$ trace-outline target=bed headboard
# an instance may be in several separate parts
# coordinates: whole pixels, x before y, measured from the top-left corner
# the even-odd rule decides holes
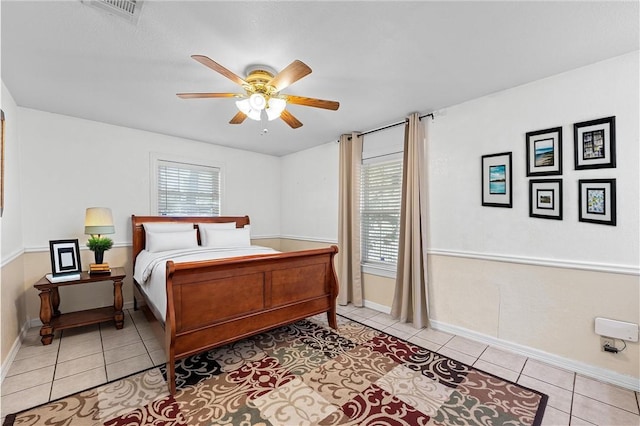
[[[158,223],[163,222],[186,223],[193,223],[195,228],[198,229],[196,223],[213,223],[236,222],[236,228],[241,228],[250,223],[248,216],[219,216],[215,217],[189,216],[184,217],[164,216],[140,216],[132,215],[132,233],[133,249],[132,258],[134,263],[137,256],[145,247],[145,234],[143,224],[149,222]],[[200,241],[199,230],[198,231],[198,241]]]

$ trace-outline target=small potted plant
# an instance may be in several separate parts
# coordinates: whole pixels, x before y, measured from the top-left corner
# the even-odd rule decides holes
[[[103,260],[104,252],[112,248],[113,242],[110,238],[98,235],[99,236],[91,236],[87,242],[87,246],[90,250],[94,252],[96,264],[102,264]]]

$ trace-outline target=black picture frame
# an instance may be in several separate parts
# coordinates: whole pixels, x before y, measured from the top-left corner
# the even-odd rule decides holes
[[[512,208],[512,152],[504,152],[495,154],[483,155],[481,159],[481,164],[482,174],[481,178],[482,186],[482,206]]]
[[[614,226],[616,226],[616,179],[587,179],[578,181],[579,217],[579,221]]]
[[[607,168],[616,168],[616,157],[615,116],[603,118],[574,124],[574,148],[575,170]]]
[[[558,175],[562,175],[562,127],[550,128],[526,133],[526,150],[527,176],[535,176]]]
[[[63,276],[80,273],[82,269],[81,264],[80,253],[78,239],[69,239],[65,240],[49,240],[52,271],[52,277]]]
[[[537,218],[562,220],[563,216],[563,196],[562,179],[531,179],[529,182],[529,216]]]

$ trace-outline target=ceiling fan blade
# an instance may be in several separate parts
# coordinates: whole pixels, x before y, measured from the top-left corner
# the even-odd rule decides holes
[[[178,93],[177,96],[183,99],[207,98],[222,98],[237,97],[241,97],[245,95],[230,93]]]
[[[276,92],[280,91],[294,83],[312,72],[311,68],[299,60],[295,60],[289,65],[275,76],[269,83],[269,85],[273,86]]]
[[[300,127],[303,125],[301,122],[285,109],[281,112],[280,118],[288,124],[291,128],[295,129]]]
[[[247,115],[240,111],[238,111],[238,113],[228,122],[231,124],[241,124],[247,117]]]
[[[231,80],[237,84],[242,86],[247,84],[246,81],[228,69],[207,57],[202,55],[192,55],[191,57],[202,64],[219,73]]]
[[[319,99],[290,95],[281,95],[285,97],[288,103],[319,108],[331,110],[338,110],[340,104],[336,101],[323,100]]]

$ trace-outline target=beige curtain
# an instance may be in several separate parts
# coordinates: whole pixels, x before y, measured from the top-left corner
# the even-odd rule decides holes
[[[362,158],[362,136],[355,133],[351,135],[344,135],[340,136],[339,183],[339,235],[338,239],[340,248],[338,272],[340,285],[338,299],[339,305],[345,305],[350,302],[359,307],[363,306],[361,273],[360,216],[360,174]]]
[[[398,260],[395,291],[391,314],[395,318],[399,319],[403,322],[412,322],[417,329],[428,325],[427,265],[426,242],[426,176],[424,162],[425,131],[418,114],[414,113],[409,117],[405,132],[403,172],[403,186],[401,210]]]

